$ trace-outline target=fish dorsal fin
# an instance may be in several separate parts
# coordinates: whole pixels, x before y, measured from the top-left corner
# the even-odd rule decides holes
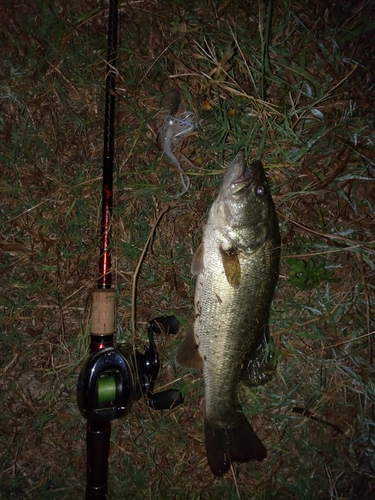
[[[191,267],[191,273],[194,275],[198,275],[202,273],[203,273],[204,269],[203,261],[204,251],[204,245],[201,243],[195,253],[193,259]]]
[[[222,259],[223,265],[228,282],[233,288],[238,289],[240,285],[241,279],[241,268],[237,252],[234,248],[227,250],[220,248],[220,252]]]
[[[177,365],[187,368],[196,369],[203,369],[204,360],[202,356],[199,351],[199,346],[197,343],[193,330],[190,329],[180,345],[177,352],[176,357],[176,361]]]

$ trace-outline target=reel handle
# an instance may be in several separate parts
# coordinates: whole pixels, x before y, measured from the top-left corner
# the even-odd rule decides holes
[[[146,400],[148,405],[155,410],[159,410],[172,409],[180,405],[185,401],[181,393],[178,389],[170,389],[168,390],[162,391],[148,396]]]
[[[174,335],[178,332],[180,325],[178,319],[174,316],[167,316],[163,317],[157,317],[150,321],[148,325],[152,328],[153,333],[164,333]]]

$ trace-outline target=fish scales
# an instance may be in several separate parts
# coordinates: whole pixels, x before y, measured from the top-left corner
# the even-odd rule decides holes
[[[206,417],[218,416],[237,400],[237,396],[233,388],[240,380],[241,369],[247,353],[255,348],[264,327],[268,322],[269,310],[273,294],[268,280],[263,279],[276,256],[271,242],[267,242],[267,248],[262,248],[250,253],[237,252],[242,274],[240,286],[236,289],[229,284],[225,276],[225,272],[220,253],[214,244],[210,250],[204,252],[204,268],[213,271],[200,274],[197,280],[195,300],[197,310],[194,329],[200,352],[204,359],[203,372],[205,383]],[[215,237],[215,229],[209,221],[206,227],[204,242],[208,242]],[[270,279],[277,280],[276,272]],[[233,364],[233,358],[238,361]]]
[[[194,257],[192,271],[197,277],[195,295],[195,312],[194,331],[188,334],[182,343],[177,354],[177,363],[183,366],[202,369],[205,389],[205,437],[208,462],[213,473],[217,476],[223,475],[234,461],[245,462],[252,459],[261,460],[266,457],[266,450],[242,412],[238,399],[238,385],[241,378],[246,383],[256,383],[254,374],[261,363],[257,362],[267,339],[270,307],[278,277],[280,252],[280,238],[276,213],[261,162],[255,162],[247,168],[244,155],[241,151],[229,166],[218,196],[211,208],[201,243]]]

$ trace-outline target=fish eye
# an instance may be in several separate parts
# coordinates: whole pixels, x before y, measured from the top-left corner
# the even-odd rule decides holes
[[[261,197],[267,194],[267,187],[263,185],[259,185],[255,190],[256,195],[259,197]]]

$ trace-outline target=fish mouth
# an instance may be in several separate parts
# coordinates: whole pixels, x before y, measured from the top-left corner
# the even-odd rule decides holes
[[[245,195],[245,197],[254,185],[254,182],[258,180],[262,170],[262,164],[258,161],[253,162],[249,167],[245,159],[244,152],[240,151],[234,159],[230,166],[231,167],[227,172],[224,181],[230,189],[233,196]]]

